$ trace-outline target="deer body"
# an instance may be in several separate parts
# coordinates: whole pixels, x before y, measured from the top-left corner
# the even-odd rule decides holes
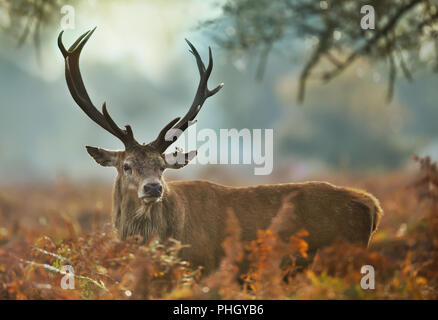
[[[229,208],[234,212],[242,230],[242,241],[255,240],[258,230],[268,228],[280,209],[285,198],[294,195],[290,201],[294,208],[290,215],[288,223],[278,230],[280,236],[289,236],[301,229],[306,229],[310,234],[307,240],[311,253],[339,238],[367,246],[372,234],[376,229],[382,211],[377,200],[371,195],[359,190],[339,187],[323,182],[311,182],[291,184],[265,185],[249,187],[228,187],[205,181],[165,182],[163,172],[167,169],[180,169],[196,156],[196,150],[185,153],[178,150],[169,154],[164,153],[167,149],[195,119],[206,99],[214,95],[222,88],[223,83],[212,90],[208,89],[207,83],[213,67],[212,53],[209,48],[209,62],[206,68],[195,47],[187,40],[192,53],[196,58],[200,79],[195,97],[187,113],[181,118],[176,118],[163,128],[155,140],[147,144],[140,144],[135,140],[131,127],[120,128],[110,116],[104,103],[101,112],[94,106],[84,86],[79,67],[79,55],[94,31],[85,32],[67,51],[62,42],[62,31],[58,38],[58,45],[65,59],[65,72],[67,84],[72,97],[79,106],[93,121],[124,143],[125,150],[114,151],[86,146],[88,152],[99,165],[115,167],[118,173],[114,187],[113,204],[113,221],[121,240],[136,235],[141,235],[145,241],[154,237],[164,240],[173,238],[191,246],[182,250],[183,257],[196,265],[203,265],[207,272],[218,266],[222,253],[221,243],[224,239],[225,224]]]
[[[376,229],[381,213],[381,209],[377,200],[371,195],[362,191],[348,188],[342,188],[323,182],[312,182],[254,186],[250,187],[229,187],[205,181],[194,181],[168,182],[162,200],[147,207],[139,215],[136,206],[141,207],[141,202],[123,207],[123,198],[127,195],[118,192],[117,181],[114,192],[114,208],[113,212],[114,224],[121,239],[140,234],[145,240],[155,236],[164,241],[170,237],[190,246],[182,251],[183,258],[196,265],[203,265],[207,273],[217,267],[223,254],[221,245],[225,237],[225,228],[228,209],[232,209],[238,220],[242,231],[242,241],[255,240],[257,231],[268,228],[279,211],[285,198],[294,193],[291,202],[295,209],[289,213],[294,215],[293,227],[283,231],[282,236],[289,236],[304,228],[310,233],[306,238],[310,253],[339,239],[367,246],[371,236]],[[135,202],[136,196],[132,195],[131,199]]]

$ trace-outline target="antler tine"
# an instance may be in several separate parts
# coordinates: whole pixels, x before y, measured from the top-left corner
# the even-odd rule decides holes
[[[118,127],[118,126],[111,117],[107,110],[106,106],[106,102],[104,102],[102,106],[102,111],[105,118],[107,122],[112,129],[119,134],[120,134],[123,139],[124,140],[128,140],[126,141],[131,142],[136,139],[134,139],[133,133],[132,129],[130,125],[125,125],[125,130],[122,129]]]
[[[103,104],[102,109],[103,114],[94,106],[87,92],[82,79],[79,66],[79,58],[82,50],[86,43],[94,32],[96,28],[95,28],[84,33],[73,43],[67,51],[62,42],[63,31],[61,31],[58,37],[58,46],[65,59],[65,76],[69,90],[74,100],[79,106],[94,122],[121,140],[127,148],[139,143],[135,141],[131,127],[126,125],[126,130],[121,129],[113,120],[109,114],[106,107],[106,103]]]
[[[160,150],[162,142],[165,140],[165,136],[168,131],[180,120],[180,117],[177,117],[167,124],[160,132],[157,138],[152,142],[149,145],[154,148],[158,150]]]
[[[213,66],[213,61],[211,48],[209,46],[209,62],[206,69],[205,66],[197,50],[189,40],[185,39],[190,48],[189,52],[193,54],[196,60],[200,76],[200,80],[195,97],[188,111],[180,121],[168,130],[166,126],[155,141],[150,144],[154,145],[160,152],[164,152],[172,143],[176,141],[181,134],[188,128],[190,121],[193,121],[201,109],[206,99],[214,95],[225,85],[222,83],[212,90],[209,90],[207,85]],[[170,130],[174,130],[172,140],[165,139],[165,134]],[[161,134],[165,130],[164,135]]]

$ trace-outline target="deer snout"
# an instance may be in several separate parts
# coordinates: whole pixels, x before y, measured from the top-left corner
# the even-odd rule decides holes
[[[150,197],[160,197],[162,193],[163,189],[162,185],[159,183],[148,183],[143,186],[144,194]]]

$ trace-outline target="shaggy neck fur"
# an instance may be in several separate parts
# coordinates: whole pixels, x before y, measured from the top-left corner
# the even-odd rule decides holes
[[[166,186],[164,188],[162,200],[154,203],[145,203],[139,199],[137,193],[133,190],[124,190],[119,178],[114,185],[113,200],[113,217],[115,226],[120,239],[125,239],[135,235],[140,235],[145,242],[153,237],[157,237],[161,240],[168,238],[171,234],[168,221],[172,213],[164,209],[169,206],[168,190]]]

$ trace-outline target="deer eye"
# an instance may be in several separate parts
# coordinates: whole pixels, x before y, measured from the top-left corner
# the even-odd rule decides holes
[[[123,169],[126,173],[130,174],[132,173],[132,169],[126,162],[123,166]]]

